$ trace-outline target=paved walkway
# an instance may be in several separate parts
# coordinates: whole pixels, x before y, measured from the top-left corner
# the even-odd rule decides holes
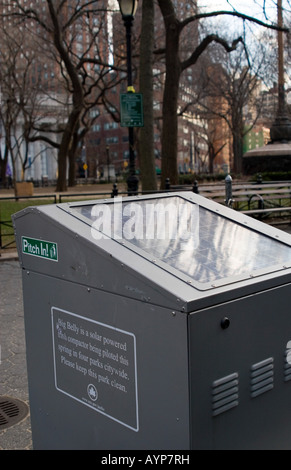
[[[23,308],[21,271],[19,262],[14,260],[15,256],[10,259],[6,258],[1,260],[0,265],[0,339],[1,354],[0,359],[0,396],[7,396],[13,399],[16,398],[28,404],[28,393],[26,363],[26,355]],[[23,421],[8,428],[0,431],[0,450],[32,450],[32,444],[29,414]]]

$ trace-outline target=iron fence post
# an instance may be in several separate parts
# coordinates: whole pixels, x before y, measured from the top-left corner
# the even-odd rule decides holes
[[[232,207],[233,202],[232,195],[232,177],[229,175],[227,175],[225,179],[225,193],[226,197],[225,202],[227,206]]]

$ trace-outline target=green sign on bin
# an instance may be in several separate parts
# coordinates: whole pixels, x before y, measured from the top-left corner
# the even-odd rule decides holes
[[[47,259],[53,261],[58,261],[58,248],[56,243],[32,238],[24,237],[23,235],[22,240],[22,253],[29,255]]]
[[[143,112],[143,98],[142,94],[138,93],[125,93],[120,95],[121,124],[122,127],[143,127],[144,123]]]

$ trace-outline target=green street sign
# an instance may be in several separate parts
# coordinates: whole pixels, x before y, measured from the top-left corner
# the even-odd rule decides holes
[[[143,95],[139,93],[125,93],[120,95],[120,101],[121,123],[121,127],[143,127],[144,123],[143,110]]]
[[[29,255],[38,257],[53,261],[58,261],[58,250],[57,243],[37,239],[29,238],[22,236],[22,253]]]

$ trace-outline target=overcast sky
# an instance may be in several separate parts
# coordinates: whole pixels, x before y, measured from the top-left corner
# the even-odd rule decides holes
[[[232,10],[233,8],[239,12],[259,18],[263,20],[262,7],[265,2],[267,9],[267,14],[270,16],[276,17],[276,2],[272,0],[228,0],[198,0],[198,5],[207,11],[216,10]]]
[[[207,11],[222,10],[232,10],[232,7],[239,11],[239,12],[254,16],[263,20],[262,9],[263,4],[265,3],[267,7],[267,12],[270,17],[276,18],[277,0],[217,0],[198,0],[198,6],[202,9]],[[117,0],[110,0],[111,4],[118,8],[118,4]],[[283,5],[289,0],[283,0]]]

